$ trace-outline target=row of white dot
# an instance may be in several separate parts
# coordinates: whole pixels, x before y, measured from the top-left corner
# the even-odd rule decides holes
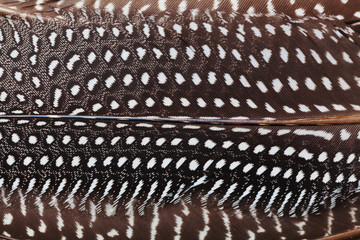
[[[315,154],[308,152],[307,148],[299,152],[298,156],[307,160],[313,159],[314,155]],[[296,152],[295,148],[289,146],[284,150],[283,154],[286,156],[292,156]],[[209,149],[213,149],[217,144],[217,143],[210,139],[209,139],[204,142],[204,146]],[[246,142],[241,142],[238,146],[239,151],[245,151],[249,149],[250,145]],[[262,153],[265,149],[264,145],[260,144],[254,147],[253,152],[256,154]],[[350,138],[351,134],[346,130],[342,129],[340,136],[342,140],[346,140]],[[78,140],[78,145],[84,145],[88,143],[88,137],[82,135]],[[36,144],[38,142],[38,138],[34,135],[28,136],[28,143],[32,144]],[[200,141],[196,138],[191,138],[187,141],[189,146],[196,146]],[[62,143],[66,145],[69,144],[72,139],[70,135],[66,135],[62,137]],[[277,146],[272,146],[267,154],[274,155],[281,149]],[[173,146],[177,146],[184,140],[180,138],[173,138],[170,143]],[[335,162],[341,161],[344,157],[343,153],[337,152],[333,160]],[[329,158],[328,157],[326,152],[322,152],[318,157],[318,161],[322,162]],[[126,138],[126,144],[129,145],[135,143],[136,139],[133,135]],[[12,142],[17,143],[20,141],[19,135],[14,132],[11,136]],[[224,141],[221,148],[227,149],[234,144],[232,141]],[[158,138],[155,142],[157,146],[161,146],[167,141],[166,138]],[[150,137],[144,137],[141,141],[141,145],[145,146],[150,143],[151,139]],[[97,145],[102,145],[106,140],[102,137],[97,137],[94,142]],[[52,144],[55,140],[52,135],[47,135],[46,140],[47,144]],[[118,136],[111,138],[111,145],[115,145],[121,138]],[[355,154],[350,154],[347,160],[347,163],[351,163],[355,158]]]

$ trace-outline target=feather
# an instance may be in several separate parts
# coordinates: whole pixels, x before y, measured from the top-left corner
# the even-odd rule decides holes
[[[273,15],[282,13],[289,16],[299,18],[311,15],[315,16],[322,15],[332,15],[346,22],[353,22],[359,20],[359,12],[360,0],[344,0],[340,1],[332,0],[319,0],[315,1],[297,0],[265,0],[253,1],[247,0],[243,1],[235,0],[214,0],[210,1],[202,0],[193,1],[189,0],[139,0],[135,1],[127,0],[119,0],[115,1],[107,0],[22,0],[1,0],[0,4],[6,7],[10,7],[18,12],[39,13],[50,16],[55,16],[58,9],[68,10],[73,8],[80,9],[85,7],[96,10],[101,10],[105,9],[109,11],[120,12],[126,15],[136,15],[140,13],[146,16],[160,14],[164,12],[172,12],[176,11],[180,13],[192,11],[202,11],[206,10],[255,14],[269,14]]]
[[[359,138],[360,35],[356,24],[359,19],[359,1],[244,1],[120,1],[114,2],[38,1],[12,2],[1,0],[0,33],[0,191],[0,233],[6,239],[261,239],[344,239],[358,236],[359,214]]]

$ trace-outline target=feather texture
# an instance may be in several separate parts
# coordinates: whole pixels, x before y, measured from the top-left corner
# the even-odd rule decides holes
[[[0,146],[0,232],[5,238],[26,239],[302,239],[324,238],[335,239],[358,236],[359,215],[359,141],[360,36],[355,24],[359,19],[359,1],[260,1],[256,3],[233,1],[143,1],[95,2],[89,1],[13,2],[1,1],[3,14],[0,18]]]

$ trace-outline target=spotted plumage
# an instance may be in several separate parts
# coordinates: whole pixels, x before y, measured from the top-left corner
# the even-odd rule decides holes
[[[328,237],[338,239],[359,234],[356,228],[359,223],[358,194],[360,190],[358,168],[360,132],[359,119],[360,103],[358,99],[360,77],[359,1],[260,1],[255,3],[236,1],[135,1],[114,3],[105,1],[15,2],[1,1],[0,32],[0,188],[0,233],[4,238],[31,239],[310,239]]]

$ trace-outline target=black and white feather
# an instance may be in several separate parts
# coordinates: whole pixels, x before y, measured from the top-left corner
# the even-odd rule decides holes
[[[360,116],[360,35],[357,23],[360,18],[360,4],[359,0],[339,1],[258,1],[254,3],[238,1],[94,1],[9,2],[1,0],[0,35],[0,233],[4,238],[29,239],[314,239],[322,238],[344,239],[358,235],[360,176],[359,170]]]

